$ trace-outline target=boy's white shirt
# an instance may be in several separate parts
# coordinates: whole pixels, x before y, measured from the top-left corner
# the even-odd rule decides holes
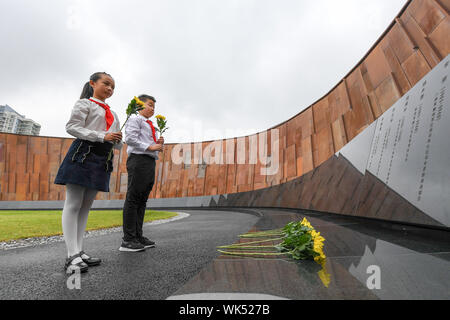
[[[129,156],[131,153],[138,154],[145,154],[151,156],[157,160],[158,158],[158,151],[147,151],[148,147],[157,144],[153,139],[152,131],[150,125],[145,121],[150,120],[139,114],[137,115],[131,115],[128,121],[125,126],[125,142],[127,145],[127,152]],[[155,129],[156,140],[158,140],[158,133]]]

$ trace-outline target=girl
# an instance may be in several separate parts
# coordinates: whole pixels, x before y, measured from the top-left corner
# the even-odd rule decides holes
[[[79,100],[75,103],[69,120],[66,125],[66,131],[77,138],[70,147],[59,169],[54,184],[66,185],[66,196],[62,216],[62,227],[69,257],[66,260],[65,269],[67,273],[72,273],[78,270],[82,272],[87,271],[88,267],[100,264],[101,259],[89,257],[82,249],[83,245],[83,238],[88,218],[89,211],[98,191],[109,192],[109,182],[112,169],[112,159],[109,155],[112,148],[122,149],[122,135],[118,117],[104,101],[114,93],[115,82],[109,74],[102,72],[98,72],[93,74],[85,85]]]

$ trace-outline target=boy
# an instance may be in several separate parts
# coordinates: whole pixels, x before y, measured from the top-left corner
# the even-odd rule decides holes
[[[154,242],[143,236],[142,230],[147,200],[154,184],[155,178],[155,163],[158,158],[158,152],[163,151],[164,137],[157,138],[157,133],[152,123],[149,119],[154,113],[156,99],[151,96],[146,95],[142,95],[138,97],[145,104],[138,115],[132,115],[128,121],[125,130],[125,141],[128,146],[127,151],[128,157],[127,161],[128,183],[126,198],[123,211],[123,241],[119,251],[135,252],[144,250],[155,246]]]

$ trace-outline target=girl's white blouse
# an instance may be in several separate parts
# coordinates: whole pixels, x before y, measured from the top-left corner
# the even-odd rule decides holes
[[[94,142],[105,142],[104,139],[106,133],[113,132],[120,132],[120,126],[119,119],[116,113],[110,109],[110,110],[114,117],[114,121],[108,130],[106,130],[106,123],[105,116],[106,112],[102,107],[87,99],[80,99],[75,104],[72,110],[70,118],[66,125],[66,132],[71,135],[77,138]],[[121,150],[123,143],[122,142],[114,144],[114,148]],[[103,103],[103,101],[95,98],[90,99]]]

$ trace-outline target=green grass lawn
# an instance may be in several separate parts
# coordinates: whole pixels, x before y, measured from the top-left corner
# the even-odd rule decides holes
[[[61,219],[62,211],[12,211],[0,210],[0,241],[6,241],[32,237],[49,236],[62,234],[62,230]],[[122,210],[101,210],[90,212],[87,225],[87,230],[92,230],[122,226]],[[145,215],[144,222],[163,219],[167,219],[178,215],[174,212],[157,211],[147,210]]]

